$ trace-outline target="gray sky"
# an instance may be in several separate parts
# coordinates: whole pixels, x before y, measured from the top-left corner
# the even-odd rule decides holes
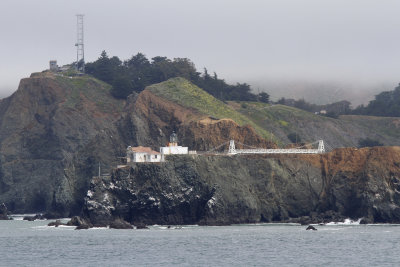
[[[391,90],[400,80],[400,1],[396,0],[250,0],[243,1],[227,0],[153,0],[133,1],[115,0],[109,1],[90,0],[1,0],[0,7],[1,58],[0,63],[0,98],[16,90],[20,79],[47,68],[49,59],[57,59],[60,65],[75,61],[76,49],[76,13],[85,13],[85,49],[86,61],[92,61],[98,58],[101,51],[105,50],[111,55],[126,59],[140,51],[150,58],[155,56],[184,57],[191,58],[199,70],[205,67],[231,82],[247,82],[278,96],[288,94],[294,87],[311,85],[317,87],[322,84],[334,84],[346,91],[368,92],[384,88]]]

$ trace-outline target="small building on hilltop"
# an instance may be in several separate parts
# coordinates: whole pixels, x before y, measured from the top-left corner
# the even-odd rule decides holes
[[[160,152],[162,155],[179,154],[189,154],[188,147],[186,147],[178,146],[178,138],[175,132],[173,132],[170,137],[170,142],[168,143],[166,147],[160,147]]]
[[[163,161],[160,153],[151,149],[150,147],[145,147],[141,146],[137,147],[133,147],[129,146],[127,149],[127,155],[126,159],[127,163],[128,164],[132,162],[159,162]]]
[[[58,68],[57,61],[55,60],[50,60],[49,63],[49,70],[53,72],[58,72],[59,70],[59,66]]]

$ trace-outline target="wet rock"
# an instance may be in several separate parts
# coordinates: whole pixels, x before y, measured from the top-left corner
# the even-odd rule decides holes
[[[31,221],[34,221],[36,219],[35,216],[25,216],[24,215],[23,220]]]
[[[122,219],[118,219],[114,220],[114,221],[110,223],[109,227],[113,229],[133,229],[133,226],[129,223]]]
[[[143,223],[136,223],[135,225],[136,229],[150,229]],[[168,226],[168,230],[170,227],[171,226]]]
[[[360,224],[371,224],[374,222],[369,218],[363,218],[360,220]]]
[[[47,218],[45,217],[41,214],[37,214],[34,216],[25,216],[24,215],[23,220],[31,221],[40,220],[44,220]]]
[[[61,225],[67,225],[63,223],[62,224],[61,220],[56,220],[55,222],[51,222],[47,225],[49,226],[53,226],[57,227]]]
[[[70,221],[68,221],[66,225],[71,226],[76,226],[75,230],[88,229],[94,226],[92,225],[85,220],[86,219],[79,217],[81,216],[73,216]]]
[[[79,216],[73,216],[70,221],[68,221],[66,225],[71,226],[75,226],[88,225],[88,224],[85,219],[84,219]]]
[[[74,229],[77,230],[90,229],[91,227],[87,224],[82,224],[78,226]]]
[[[10,218],[8,216],[9,213],[7,208],[5,204],[3,203],[1,204],[0,205],[0,220],[10,220]]]
[[[316,231],[317,230],[314,226],[310,225],[305,229],[308,230],[312,230]]]

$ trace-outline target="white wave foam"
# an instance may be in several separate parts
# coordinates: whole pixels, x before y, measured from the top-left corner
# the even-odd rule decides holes
[[[13,215],[8,216],[14,219],[12,220],[23,220],[24,217],[29,216],[34,216],[37,214],[11,214]]]
[[[330,222],[325,225],[359,225],[360,223],[362,218],[359,219],[355,221],[350,219],[345,219],[345,221],[343,222]]]

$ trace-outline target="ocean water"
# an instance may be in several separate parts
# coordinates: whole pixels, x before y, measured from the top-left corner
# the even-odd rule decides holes
[[[0,221],[0,266],[7,266],[400,266],[399,248],[400,234],[400,225],[359,225],[350,223],[315,226],[319,231],[306,231],[306,226],[290,224],[269,224],[224,226],[214,227],[192,226],[173,227],[169,229],[164,226],[153,226],[148,230],[117,230],[102,228],[76,231],[73,227],[50,227],[46,226],[49,221],[37,221],[31,222],[19,220],[12,221]]]

